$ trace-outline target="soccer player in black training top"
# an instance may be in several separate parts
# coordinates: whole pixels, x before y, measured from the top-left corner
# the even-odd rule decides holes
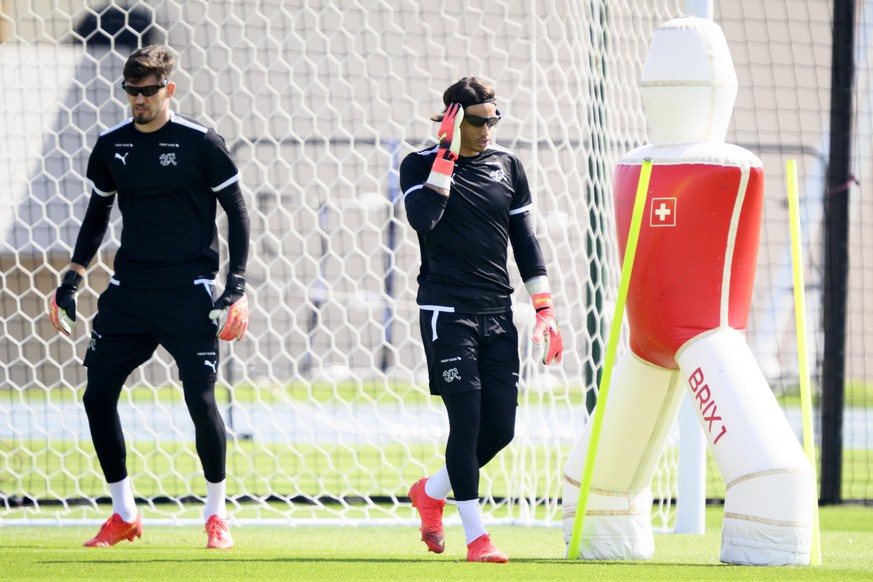
[[[533,342],[545,344],[543,363],[561,361],[563,345],[556,319],[543,256],[533,228],[531,192],[520,160],[509,151],[491,143],[491,129],[500,119],[493,88],[476,77],[465,77],[448,88],[442,97],[445,108],[432,119],[441,122],[437,146],[408,155],[401,164],[400,179],[408,221],[418,234],[421,258],[417,299],[431,393],[443,397],[450,428],[445,454],[447,465],[428,478],[415,482],[408,493],[420,515],[422,539],[431,552],[444,552],[442,513],[448,493],[453,490],[465,532],[468,562],[508,562],[508,557],[493,545],[483,523],[479,503],[479,470],[510,442],[514,436],[519,374],[518,334],[512,320],[510,283],[507,265],[509,243],[537,314]]]
[[[239,173],[221,137],[215,131],[169,110],[176,86],[172,79],[175,60],[167,46],[147,46],[132,53],[124,65],[122,86],[132,110],[132,117],[100,135],[90,157],[86,174],[94,187],[69,266],[49,304],[49,316],[54,326],[65,335],[71,334],[76,318],[75,294],[106,232],[116,197],[124,224],[109,286],[100,296],[84,361],[87,371],[87,386],[83,398],[93,443],[111,494],[113,514],[84,546],[109,546],[141,536],[142,526],[127,473],[125,443],[117,408],[118,398],[128,374],[151,357],[159,344],[168,350],[178,367],[185,400],[195,427],[196,448],[208,484],[205,512],[207,547],[224,549],[234,547],[226,519],[225,492],[226,432],[213,395],[219,359],[218,340],[241,340],[248,325],[248,305],[245,293],[245,273],[249,243],[249,217],[239,185]],[[229,268],[223,293],[215,298],[213,280],[220,266],[216,221],[217,202],[228,216]]]

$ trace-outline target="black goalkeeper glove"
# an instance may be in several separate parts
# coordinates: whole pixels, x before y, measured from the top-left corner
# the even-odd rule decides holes
[[[55,291],[50,300],[48,308],[50,322],[60,332],[66,336],[70,336],[75,326],[76,318],[76,293],[84,278],[72,269],[64,274],[61,284]]]
[[[248,302],[245,293],[245,276],[229,272],[224,291],[214,303],[214,308],[209,314],[210,319],[216,320],[217,330],[216,334],[219,339],[227,341],[242,340],[247,329],[249,316]]]

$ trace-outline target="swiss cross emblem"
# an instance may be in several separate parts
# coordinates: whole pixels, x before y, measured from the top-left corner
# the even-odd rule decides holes
[[[677,198],[653,198],[652,202],[650,218],[650,226],[655,227],[672,227],[676,226],[676,216]]]

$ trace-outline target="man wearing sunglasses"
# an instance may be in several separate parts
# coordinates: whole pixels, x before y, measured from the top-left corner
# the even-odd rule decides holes
[[[107,229],[116,198],[124,224],[109,286],[100,296],[84,361],[88,373],[83,401],[95,450],[111,494],[113,513],[86,547],[104,547],[142,536],[142,527],[125,464],[126,452],[117,403],[127,375],[150,358],[160,344],[171,354],[177,365],[188,409],[195,426],[196,449],[206,478],[206,506],[204,512],[209,548],[229,549],[234,545],[226,522],[225,479],[226,432],[213,395],[219,359],[218,340],[242,340],[248,321],[245,276],[249,242],[249,219],[239,184],[239,173],[221,137],[215,131],[170,111],[170,100],[177,88],[171,77],[176,61],[166,46],[147,46],[132,53],[124,65],[121,88],[125,91],[133,117],[101,133],[90,155],[86,176],[94,186],[68,269],[49,303],[49,317],[57,331],[71,336],[76,322],[76,293]],[[221,205],[228,217],[229,267],[224,293],[214,298],[213,280],[219,270],[219,250],[216,221],[217,204]]]
[[[510,442],[514,436],[520,363],[518,332],[513,322],[510,279],[507,265],[509,244],[534,306],[536,321],[532,341],[544,345],[543,362],[561,361],[563,347],[550,292],[545,263],[534,229],[531,194],[520,160],[508,150],[492,144],[492,130],[500,119],[493,88],[476,77],[465,77],[448,88],[442,97],[445,108],[431,119],[440,122],[438,145],[408,155],[400,166],[400,179],[408,221],[418,234],[421,256],[417,302],[420,308],[420,328],[428,367],[430,392],[442,398],[448,413],[449,433],[445,454],[446,467],[412,485],[408,496],[420,514],[422,539],[430,551],[442,553],[445,547],[441,515],[449,492],[453,492],[464,528],[469,562],[508,562],[508,557],[494,546],[482,520],[479,504],[479,470]]]

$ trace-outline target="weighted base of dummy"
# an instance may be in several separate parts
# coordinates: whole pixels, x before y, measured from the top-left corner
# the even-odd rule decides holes
[[[654,554],[654,542],[651,521],[651,513],[653,500],[649,488],[636,494],[614,495],[601,495],[594,491],[589,492],[588,506],[579,545],[579,558],[591,560],[650,560]],[[564,537],[568,550],[575,516],[576,502],[564,505],[563,520]],[[573,496],[573,489],[565,482],[565,500],[567,494]],[[579,489],[577,485],[575,492],[577,498]]]
[[[655,468],[677,414],[682,395],[678,371],[657,367],[629,353],[624,356],[616,369],[607,400],[585,516],[580,537],[579,557],[585,559],[637,560],[652,558],[654,550],[651,516],[652,504],[651,483]],[[565,465],[563,491],[563,523],[565,541],[569,546],[592,429],[590,421],[584,428]]]

